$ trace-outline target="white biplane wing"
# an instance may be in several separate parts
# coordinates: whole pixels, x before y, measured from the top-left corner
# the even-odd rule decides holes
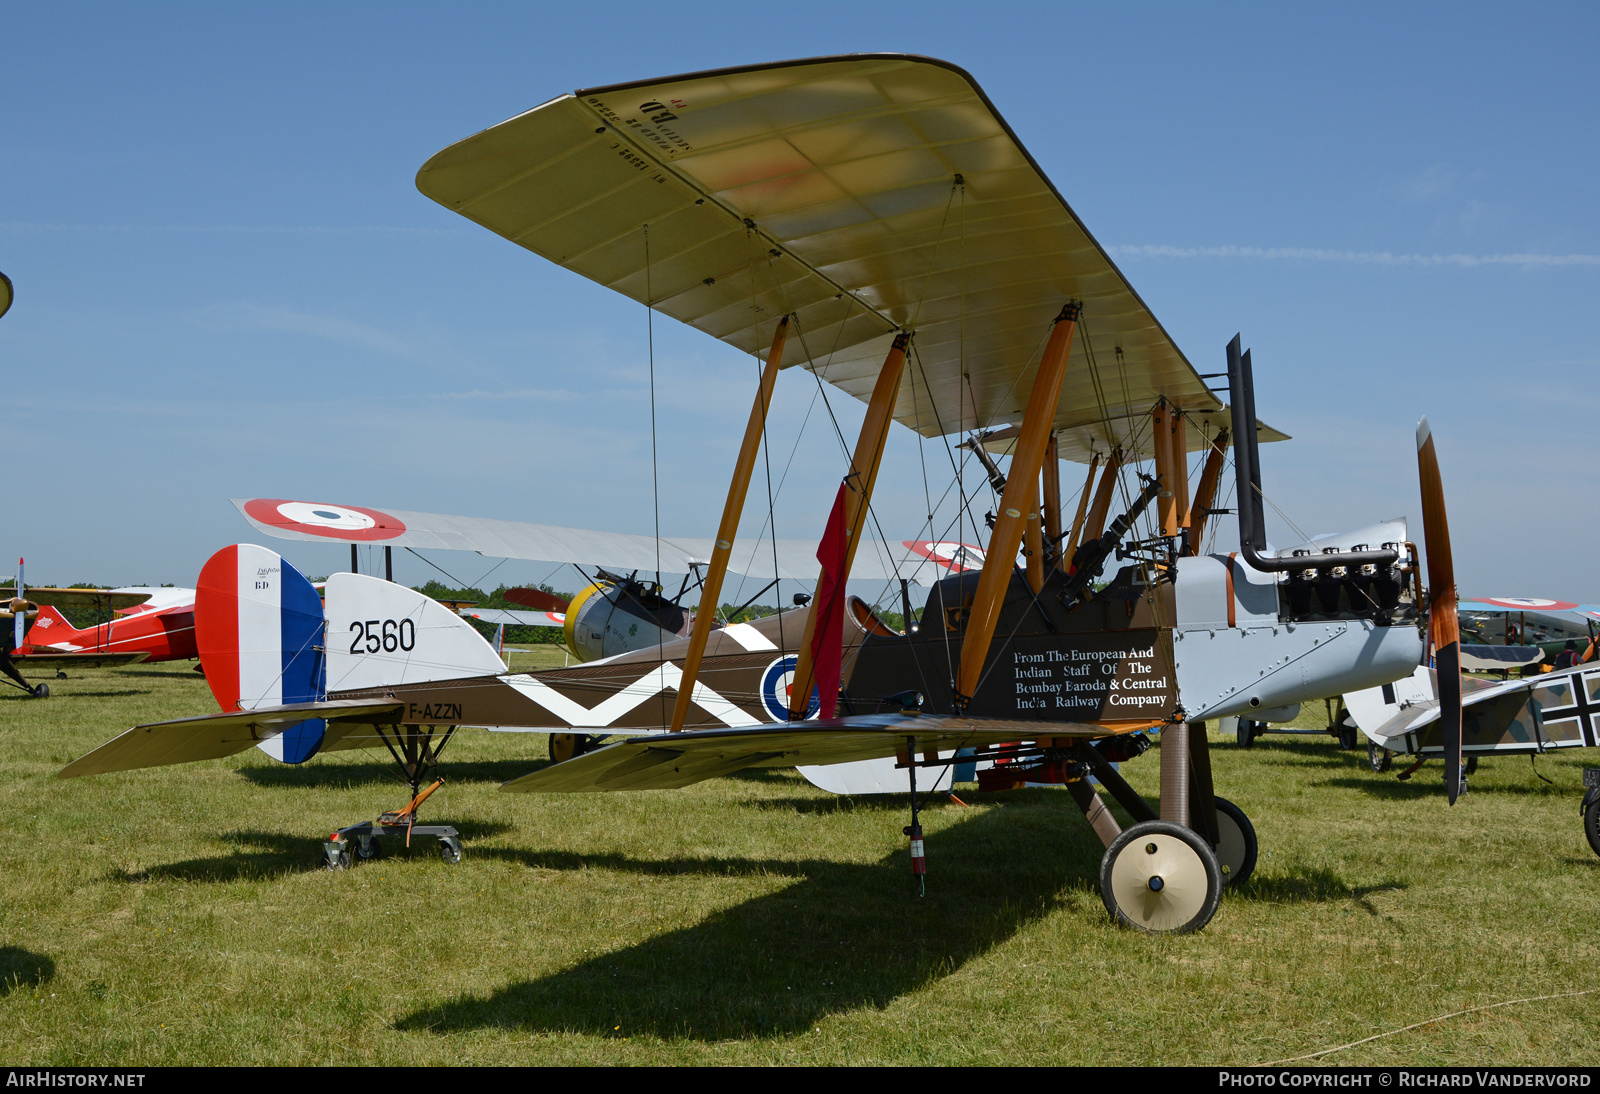
[[[710,538],[663,537],[659,542],[649,535],[608,532],[524,522],[279,499],[229,499],[253,527],[274,538],[320,542],[347,542],[424,549],[465,550],[488,556],[631,571],[684,574],[708,564],[714,544]],[[860,580],[904,579],[924,587],[961,570],[982,568],[982,549],[954,542],[864,540],[851,575]],[[730,571],[755,578],[814,581],[818,574],[817,542],[798,539],[742,539],[735,541]]]
[[[860,54],[738,68],[584,90],[557,98],[436,153],[419,171],[416,184],[426,196],[527,249],[752,354],[764,354],[779,316],[796,315],[800,347],[785,354],[857,398],[867,399],[896,330],[914,330],[913,357],[895,407],[894,418],[927,437],[1020,422],[1050,322],[1070,297],[1084,301],[1074,356],[1090,366],[1069,371],[1054,422],[1062,458],[1085,460],[1116,442],[1136,451],[1136,434],[1160,396],[1198,417],[1225,423],[1222,405],[965,71],[947,63],[917,56]],[[1214,428],[1189,431],[1189,448],[1204,448]],[[1263,442],[1284,435],[1262,428]]]

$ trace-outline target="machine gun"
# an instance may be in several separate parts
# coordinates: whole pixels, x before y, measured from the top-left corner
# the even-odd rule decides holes
[[[1078,546],[1072,561],[1073,568],[1059,597],[1060,601],[1069,611],[1085,601],[1088,584],[1102,573],[1106,560],[1113,554],[1124,536],[1138,517],[1159,494],[1161,487],[1159,479],[1140,474],[1144,486],[1128,511],[1115,519],[1102,536]]]

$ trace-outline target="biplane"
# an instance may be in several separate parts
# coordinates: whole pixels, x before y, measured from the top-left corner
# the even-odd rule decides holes
[[[175,587],[127,587],[103,591],[118,596],[144,597],[144,601],[110,609],[106,618],[81,627],[75,625],[52,604],[41,603],[35,621],[25,635],[25,645],[17,650],[19,663],[41,655],[60,654],[97,655],[119,653],[140,653],[146,663],[197,658],[198,654],[194,639],[194,589]]]
[[[1458,648],[1446,521],[1431,437],[1418,430],[1430,592],[1403,518],[1280,552],[1266,548],[1259,444],[1284,437],[1257,421],[1251,354],[1234,338],[1222,373],[1197,372],[967,73],[945,62],[907,55],[853,55],[720,70],[566,94],[440,151],[417,174],[424,195],[517,244],[755,357],[752,410],[701,581],[701,603],[719,603],[779,373],[863,400],[867,410],[810,567],[816,591],[804,610],[724,629],[703,612],[685,635],[567,669],[528,674],[462,672],[467,656],[444,608],[400,604],[400,587],[355,575],[333,575],[327,587],[324,678],[259,709],[134,729],[68,766],[63,776],[176,761],[298,731],[317,748],[385,747],[416,772],[459,725],[602,727],[621,739],[507,782],[507,792],[564,793],[672,789],[740,770],[892,758],[911,780],[909,839],[913,875],[926,874],[915,776],[949,768],[958,749],[1009,766],[1025,782],[1063,783],[1105,846],[1099,889],[1113,918],[1147,931],[1197,931],[1215,914],[1223,884],[1243,881],[1255,863],[1255,834],[1244,811],[1215,794],[1204,722],[1405,678],[1431,638],[1440,666],[1453,666]],[[945,450],[957,523],[986,508],[982,566],[932,583],[916,626],[897,631],[845,591],[869,528],[886,438],[895,422]],[[243,630],[252,573],[288,573],[271,551],[239,545],[221,578],[239,604],[234,657],[281,667],[317,645],[312,629],[246,651]],[[1232,447],[1239,549],[1208,552],[1226,456]],[[1159,740],[1160,800],[1153,807],[1114,767],[1142,753]],[[1088,466],[1070,524],[1060,482],[1063,459]],[[1132,819],[1123,828],[1096,785]],[[1207,381],[1226,375],[1227,403]]]
[[[25,561],[19,558],[17,575],[7,587],[0,587],[0,633],[5,641],[0,651],[0,670],[6,683],[37,699],[50,695],[48,683],[29,684],[20,669],[48,671],[58,677],[68,668],[134,663],[148,659],[151,650],[136,648],[111,649],[107,648],[57,649],[32,645],[27,620],[32,617],[54,625],[56,620],[70,628],[58,608],[93,609],[97,619],[104,613],[106,627],[113,625],[112,613],[134,609],[151,599],[152,592],[140,589],[109,589],[27,587],[25,583]]]

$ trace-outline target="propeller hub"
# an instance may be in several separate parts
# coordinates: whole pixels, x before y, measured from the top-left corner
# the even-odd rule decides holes
[[[1161,892],[1164,888],[1164,879],[1159,875],[1152,875],[1148,881],[1148,886],[1151,891],[1156,892]]]

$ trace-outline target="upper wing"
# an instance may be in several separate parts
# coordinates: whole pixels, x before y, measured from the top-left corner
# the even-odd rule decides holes
[[[271,537],[307,541],[359,542],[426,549],[469,550],[483,555],[629,571],[688,573],[692,566],[707,566],[713,550],[713,539],[636,535],[521,522],[278,499],[229,499],[252,526]],[[953,542],[904,541],[898,544],[869,539],[862,544],[851,577],[863,580],[898,578],[925,585],[966,568],[981,568],[982,549]],[[816,540],[781,539],[736,539],[729,568],[739,575],[813,581],[819,572]]]
[[[116,610],[142,604],[151,598],[151,592],[145,591],[33,587],[27,587],[24,591],[24,598],[33,604],[60,607],[108,609]],[[7,600],[16,596],[15,584],[7,588],[0,588],[0,600]]]
[[[588,792],[677,788],[751,767],[831,764],[896,755],[914,736],[918,753],[1050,736],[1090,739],[1151,727],[1155,722],[1113,727],[1090,723],[1051,723],[951,716],[868,716],[820,722],[787,723],[746,729],[709,730],[629,738],[503,784],[501,789],[512,792]]]
[[[801,352],[785,353],[865,401],[897,329],[915,330],[914,356],[895,409],[895,419],[929,437],[1020,421],[1049,324],[1069,297],[1085,302],[1074,353],[1099,366],[1105,386],[1086,368],[1068,372],[1054,424],[1066,455],[1127,434],[1117,423],[1144,416],[1161,395],[1188,412],[1217,412],[1222,405],[966,72],[945,62],[915,56],[859,54],[736,68],[586,90],[560,97],[438,152],[418,171],[417,187],[435,201],[536,253],[755,355],[765,352],[778,316],[796,314]]]
[[[66,778],[160,766],[228,756],[247,749],[293,725],[318,717],[329,719],[324,750],[348,727],[369,722],[382,722],[400,711],[404,705],[390,700],[339,700],[285,705],[240,712],[229,712],[136,726],[67,765],[57,776]]]

